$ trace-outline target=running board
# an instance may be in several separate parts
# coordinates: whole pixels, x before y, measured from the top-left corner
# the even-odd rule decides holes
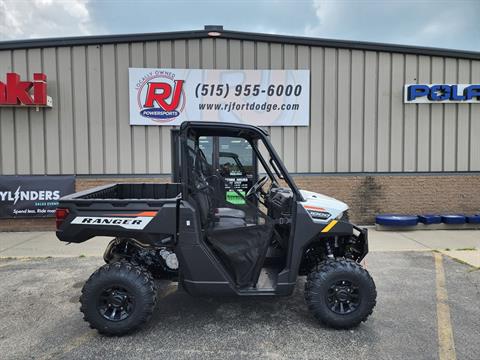
[[[255,288],[258,291],[275,291],[277,285],[278,275],[278,271],[276,268],[270,267],[264,267],[266,268],[262,268]]]
[[[265,267],[261,269],[259,277],[256,285],[252,287],[242,289],[238,291],[238,295],[278,295],[277,291],[279,290],[278,286],[278,276],[279,272],[278,268],[272,267]],[[292,292],[290,291],[284,291],[284,296]],[[281,287],[283,291],[284,287]]]

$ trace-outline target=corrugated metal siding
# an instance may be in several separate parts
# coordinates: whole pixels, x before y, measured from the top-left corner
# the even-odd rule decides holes
[[[160,41],[5,51],[0,51],[0,75],[13,70],[30,79],[33,72],[42,71],[48,75],[48,91],[54,102],[52,110],[0,108],[0,174],[157,174],[170,172],[170,127],[154,127],[130,126],[128,116],[128,67],[156,67],[242,69],[311,69],[311,121],[309,127],[269,128],[272,142],[290,170],[297,173],[354,172],[480,171],[480,104],[403,105],[403,84],[408,83],[427,83],[438,82],[469,83],[480,82],[480,61],[430,56],[329,48],[224,39],[195,39],[190,40]]]

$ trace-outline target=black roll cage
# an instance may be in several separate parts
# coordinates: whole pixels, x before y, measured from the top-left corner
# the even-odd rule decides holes
[[[266,160],[264,159],[253,140],[261,140],[265,146],[270,156],[272,166],[275,172],[279,172],[278,176],[284,180],[293,192],[294,198],[298,201],[304,201],[302,196],[292,177],[291,177],[276,151],[270,142],[268,133],[262,129],[251,125],[217,122],[210,122],[188,121],[182,123],[180,127],[181,153],[181,163],[182,173],[183,193],[185,197],[188,192],[188,177],[189,172],[186,152],[184,150],[188,136],[192,131],[197,136],[221,136],[242,137],[248,140],[258,159],[261,163],[268,175],[273,181],[275,177],[271,171]]]

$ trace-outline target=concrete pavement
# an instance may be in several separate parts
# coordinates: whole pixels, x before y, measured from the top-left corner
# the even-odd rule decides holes
[[[107,244],[112,239],[105,237],[97,237],[81,244],[69,244],[59,241],[56,237],[54,232],[0,232],[0,257],[77,257],[82,255],[89,256],[102,256]]]
[[[475,267],[480,267],[480,230],[439,230],[394,232],[390,231],[378,231],[373,227],[369,227],[369,243],[370,251],[425,251],[438,250],[449,256],[460,260]],[[109,237],[97,237],[81,244],[65,244],[57,239],[54,232],[0,232],[0,257],[67,257],[90,256],[102,256],[107,244],[112,239]]]
[[[81,244],[66,245],[55,238],[55,232],[0,232],[0,275],[4,279],[0,288],[0,352],[5,359],[30,358],[53,359],[84,359],[129,357],[145,359],[163,357],[184,359],[203,358],[235,359],[242,358],[289,358],[342,359],[355,354],[360,358],[420,359],[449,358],[440,355],[445,348],[451,348],[459,359],[476,359],[480,350],[477,340],[479,331],[476,320],[479,315],[478,299],[480,286],[480,271],[472,271],[471,265],[480,269],[480,231],[428,231],[382,232],[369,228],[369,244],[371,252],[367,258],[367,267],[375,280],[379,296],[377,306],[371,318],[359,327],[349,331],[336,331],[326,328],[314,320],[304,304],[302,290],[305,279],[301,278],[293,296],[285,298],[235,299],[194,298],[176,290],[176,284],[164,281],[160,282],[159,301],[152,320],[136,333],[120,338],[110,338],[101,336],[82,321],[78,306],[79,291],[87,277],[104,262],[101,257],[110,238],[99,237]],[[439,273],[436,264],[437,254],[432,255],[431,250],[436,250],[451,257],[443,260],[446,278],[443,285],[438,283]],[[444,328],[452,333],[451,344],[440,341]],[[448,296],[448,302],[437,294],[441,287]]]
[[[175,282],[159,281],[158,302],[152,319],[138,331],[123,337],[108,337],[100,335],[82,320],[78,300],[84,281],[104,262],[99,257],[32,259],[0,259],[0,275],[2,282],[0,289],[0,358],[7,359],[208,359],[322,359],[337,360],[351,358],[405,360],[454,359],[477,360],[480,352],[479,302],[480,272],[447,257],[443,257],[444,277],[443,291],[449,296],[439,299],[436,295],[439,289],[436,255],[426,251],[407,252],[374,252],[368,255],[368,269],[376,283],[378,295],[377,304],[371,317],[355,329],[340,331],[327,328],[315,320],[305,304],[303,297],[304,277],[299,278],[295,293],[287,297],[245,297],[231,298],[193,297],[178,289]],[[446,357],[439,336],[446,327],[452,332],[453,357]],[[450,315],[446,321],[438,321],[446,313],[435,309],[438,304],[448,307]]]
[[[461,261],[474,267],[480,269],[480,251],[479,249],[473,250],[467,249],[463,249],[465,250],[452,250],[446,251],[444,250],[440,251],[444,254],[453,258]]]

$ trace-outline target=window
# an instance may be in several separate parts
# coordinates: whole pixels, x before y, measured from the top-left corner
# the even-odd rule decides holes
[[[253,174],[254,170],[254,163],[253,150],[249,142],[243,138],[227,137],[219,137],[219,169],[223,176],[245,176]]]
[[[213,142],[213,137],[209,136],[200,136],[198,139],[198,145],[199,149],[203,152],[207,161],[210,165],[213,165],[213,158],[214,150],[213,152],[214,147]]]

